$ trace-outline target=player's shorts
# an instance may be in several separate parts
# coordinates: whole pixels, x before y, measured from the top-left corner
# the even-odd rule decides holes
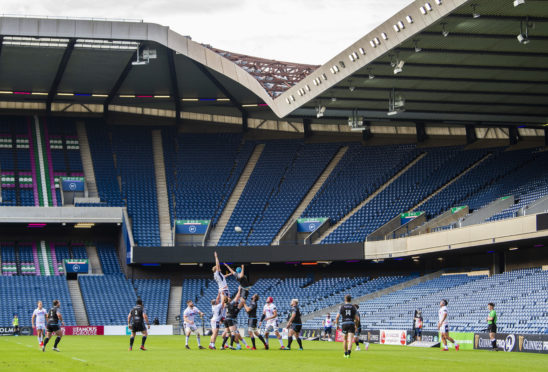
[[[290,329],[297,333],[301,332],[302,326],[301,324],[291,324]]]
[[[440,332],[446,334],[450,333],[449,332],[449,328],[448,324],[443,324],[440,328]]]
[[[274,322],[270,322],[266,324],[265,331],[266,332],[270,333],[271,332],[279,331],[278,322],[276,321]]]
[[[231,327],[235,325],[235,323],[233,319],[226,318],[224,321],[224,325],[227,330]]]
[[[497,328],[496,324],[488,324],[488,328],[487,328],[489,333],[495,333],[497,332]]]
[[[248,319],[248,329],[252,331],[256,331],[257,329],[257,325],[258,321],[255,317],[255,319]]]
[[[332,332],[332,327],[325,327],[324,330],[325,334],[331,334]]]
[[[211,328],[212,330],[219,329],[220,329],[220,321],[216,320],[211,320],[210,322]]]
[[[219,292],[226,297],[230,297],[230,294],[228,289],[219,289]]]
[[[36,326],[36,330],[44,330],[42,331],[46,330],[46,324],[44,323],[37,323]]]
[[[138,322],[140,323],[136,323],[132,324],[131,329],[131,331],[136,333],[137,332],[144,332],[146,330],[145,326],[143,322]]]
[[[342,333],[346,335],[346,334],[350,333],[355,334],[355,324],[351,323],[353,324],[348,323],[350,324],[342,324],[341,331],[342,329]]]
[[[60,326],[57,324],[48,324],[46,328],[48,332],[54,333],[60,330]]]
[[[192,332],[196,332],[198,329],[195,323],[189,324],[191,323],[184,323],[184,327],[185,331],[190,330]]]

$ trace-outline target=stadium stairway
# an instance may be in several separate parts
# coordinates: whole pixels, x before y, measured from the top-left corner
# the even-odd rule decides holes
[[[317,244],[321,242],[341,225],[351,217],[371,200],[385,189],[407,171],[428,154],[424,152],[420,154],[409,163],[386,182],[374,192],[359,204],[355,207],[346,215],[340,220],[327,229],[324,233],[313,242],[313,244]]]
[[[89,197],[98,197],[98,192],[93,165],[91,154],[85,123],[81,121],[78,121],[76,126],[80,150],[81,159],[86,183],[87,188]]]
[[[379,297],[404,289],[411,287],[418,284],[423,283],[439,277],[444,273],[444,269],[436,272],[412,279],[392,286],[384,289],[355,298],[351,301],[354,303],[359,303]],[[302,317],[302,321],[303,323],[309,320],[319,317],[323,317],[327,313],[336,313],[342,303],[342,298],[341,303],[316,311],[308,314]]]
[[[278,233],[275,238],[273,244],[279,245],[279,241],[284,233],[303,213],[322,186],[329,177],[347,151],[349,146],[344,146],[339,149],[328,165],[297,208]]]
[[[216,246],[218,243],[229,220],[234,210],[257,163],[264,149],[265,144],[258,144],[254,149],[233,191],[230,196],[226,205],[216,225],[209,235],[208,246]]]
[[[407,212],[411,212],[411,211],[415,210],[442,191],[465,175],[486,160],[492,156],[492,154],[488,153],[469,167],[463,171],[451,180],[442,186],[437,190],[431,194],[421,201]]]
[[[89,325],[87,313],[84,304],[79,284],[78,280],[67,280],[70,295],[76,321],[76,325],[81,326],[85,326]]]
[[[163,146],[162,139],[162,130],[152,130],[152,145],[154,161],[154,169],[156,181],[158,208],[160,239],[162,246],[172,246],[173,244],[171,225],[172,221],[170,215],[169,202],[167,188]]]
[[[97,252],[97,248],[94,246],[90,246],[86,245],[86,252],[89,260],[89,264],[91,269],[91,273],[94,274],[103,274],[102,266]]]
[[[181,308],[182,294],[182,286],[172,286],[170,289],[170,294],[168,308],[167,320],[167,324],[177,324],[176,316],[180,315]]]

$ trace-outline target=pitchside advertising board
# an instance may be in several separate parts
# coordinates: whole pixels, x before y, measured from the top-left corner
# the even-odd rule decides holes
[[[65,269],[65,273],[72,273],[81,274],[88,273],[89,268],[88,259],[65,259],[63,260]]]
[[[497,347],[507,352],[527,352],[548,354],[548,335],[534,335],[512,334],[497,333],[496,336]],[[474,349],[487,350],[491,350],[491,345],[490,338],[488,333],[479,333],[474,335]]]
[[[202,235],[206,234],[208,226],[209,226],[210,220],[176,220],[175,226],[175,233],[185,235]]]
[[[301,218],[297,219],[297,232],[313,232],[322,224],[328,219],[326,218],[323,217],[319,218]]]

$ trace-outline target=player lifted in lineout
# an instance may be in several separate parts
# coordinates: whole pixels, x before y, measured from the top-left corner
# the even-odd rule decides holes
[[[280,344],[280,349],[286,349],[282,341],[282,337],[279,331],[278,318],[278,314],[276,306],[273,302],[273,297],[268,297],[265,304],[263,308],[263,314],[260,321],[259,328],[263,321],[266,323],[265,329],[264,338],[266,342],[266,347],[268,350],[269,346],[268,337],[270,332],[274,332]]]
[[[233,275],[231,273],[227,274],[222,274],[218,257],[217,252],[214,252],[215,260],[215,266],[212,267],[213,275],[214,279],[218,285],[218,290],[221,295],[221,302],[224,302],[224,297],[230,297],[230,293],[226,279],[228,276]]]
[[[239,285],[242,289],[241,296],[244,300],[247,300],[249,294],[250,284],[249,286],[249,281],[246,275],[245,274],[245,269],[244,265],[241,265],[241,267],[236,268],[235,272],[230,266],[225,263],[224,265],[236,279],[239,283]]]
[[[195,323],[195,316],[198,315],[203,319],[204,314],[194,305],[192,300],[187,300],[187,308],[183,311],[184,325],[184,330],[186,338],[185,339],[185,348],[190,349],[188,343],[190,335],[193,331],[196,334],[198,346],[199,349],[206,349],[201,346],[200,333]]]
[[[36,329],[39,346],[43,348],[43,340],[46,330],[46,317],[47,311],[43,307],[42,301],[38,301],[37,306],[33,313],[31,321],[32,327]]]

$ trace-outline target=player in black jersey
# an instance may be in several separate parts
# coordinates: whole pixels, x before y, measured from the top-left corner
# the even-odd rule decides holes
[[[239,288],[237,293],[233,300],[225,296],[224,299],[226,311],[226,316],[224,321],[224,325],[226,329],[230,334],[231,344],[232,349],[234,342],[237,337],[237,332],[236,319],[239,312],[239,301],[241,293],[241,288]],[[222,348],[224,348],[228,339],[228,335],[223,337],[223,341]]]
[[[290,350],[293,339],[295,337],[299,345],[299,350],[303,350],[302,343],[300,336],[300,332],[302,328],[302,323],[300,310],[298,306],[300,300],[296,299],[292,299],[291,304],[291,315],[286,327],[288,330],[288,345],[286,350]]]
[[[248,307],[245,301],[243,301],[243,305],[248,315],[248,331],[250,335],[253,347],[251,348],[256,351],[255,335],[259,338],[264,345],[266,350],[266,342],[263,337],[260,333],[257,327],[258,322],[257,315],[257,303],[259,299],[259,294],[254,294],[251,299],[250,305]]]
[[[242,265],[236,269],[236,271],[233,270],[230,266],[225,263],[226,268],[229,270],[232,275],[236,278],[239,283],[239,285],[242,289],[241,296],[244,300],[247,300],[249,293],[249,287],[250,289],[249,281],[247,277],[244,273],[245,269],[244,265]]]
[[[148,334],[147,329],[151,329],[150,328],[149,320],[145,310],[141,299],[137,299],[135,308],[133,307],[128,315],[127,322],[128,320],[128,327],[131,331],[130,344],[129,351],[131,351],[133,346],[134,340],[137,332],[142,332],[142,343],[139,349],[144,351],[148,350],[144,347]]]
[[[345,303],[341,306],[336,318],[336,328],[339,329],[339,319],[341,319],[341,329],[343,334],[344,340],[344,348],[345,352],[344,357],[349,358],[351,354],[351,350],[354,336],[356,330],[356,326],[359,320],[359,314],[355,306],[349,302],[351,302],[352,298],[349,294],[345,296]]]
[[[60,351],[57,347],[61,339],[63,332],[60,325],[65,325],[61,312],[59,310],[61,304],[59,300],[53,300],[53,306],[46,315],[47,326],[46,327],[46,337],[41,351],[45,351],[46,346],[50,339],[53,333],[57,336],[55,340],[54,346],[52,350],[58,352]]]

